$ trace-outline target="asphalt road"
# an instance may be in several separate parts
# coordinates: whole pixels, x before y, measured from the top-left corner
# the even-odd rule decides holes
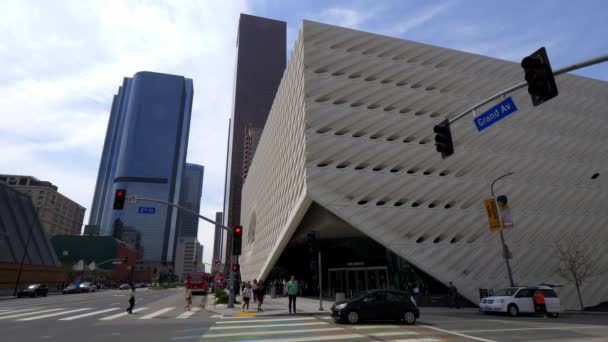
[[[137,290],[136,314],[129,315],[124,312],[127,306],[127,291],[113,290],[87,294],[49,296],[45,298],[25,298],[0,301],[0,340],[5,342],[55,341],[59,342],[82,341],[185,341],[189,342],[210,341],[221,342],[226,341],[295,342],[318,341],[388,341],[423,342],[480,341],[488,342],[519,341],[608,341],[608,315],[573,315],[563,314],[559,319],[549,319],[537,317],[509,317],[497,315],[484,315],[474,310],[421,308],[421,318],[416,326],[407,326],[391,322],[354,325],[335,324],[327,314],[269,315],[258,315],[254,312],[219,315],[202,309],[188,313],[184,312],[183,290]],[[195,297],[195,304],[199,304],[202,297]]]

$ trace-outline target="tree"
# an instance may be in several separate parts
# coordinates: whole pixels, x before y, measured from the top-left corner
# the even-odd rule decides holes
[[[584,243],[584,239],[579,235],[572,236],[572,238],[554,242],[554,248],[558,255],[560,264],[558,270],[559,275],[568,282],[575,285],[579,300],[581,310],[584,310],[584,305],[580,290],[583,284],[598,273],[599,269],[597,261],[599,259],[593,257],[594,249]]]

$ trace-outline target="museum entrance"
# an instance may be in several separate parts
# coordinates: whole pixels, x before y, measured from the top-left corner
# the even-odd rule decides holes
[[[388,288],[388,282],[389,276],[388,271],[388,267],[349,267],[345,268],[328,268],[328,289],[331,291],[330,296],[335,298],[337,293],[343,293],[345,298],[356,297],[366,291],[376,289],[384,289]]]

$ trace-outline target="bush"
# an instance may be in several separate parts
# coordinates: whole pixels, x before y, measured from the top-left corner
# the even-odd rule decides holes
[[[216,289],[214,293],[215,299],[215,304],[227,304],[229,300],[229,293],[222,289]],[[239,302],[235,300],[234,304],[240,304]]]

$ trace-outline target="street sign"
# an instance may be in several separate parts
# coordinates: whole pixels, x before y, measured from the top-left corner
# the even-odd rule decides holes
[[[132,195],[128,197],[127,200],[129,204],[136,204],[137,202],[137,196]]]
[[[489,226],[490,232],[494,232],[498,231],[500,227],[496,208],[494,201],[494,199],[490,198],[485,198],[484,203],[488,219]]]
[[[139,207],[138,209],[138,213],[143,214],[155,214],[155,208],[153,207]]]
[[[477,128],[480,132],[514,112],[517,111],[517,108],[511,97],[509,97],[488,110],[481,115],[474,118],[474,122]]]
[[[84,269],[84,260],[80,259],[76,264],[74,264],[72,269],[76,271],[83,271]]]

